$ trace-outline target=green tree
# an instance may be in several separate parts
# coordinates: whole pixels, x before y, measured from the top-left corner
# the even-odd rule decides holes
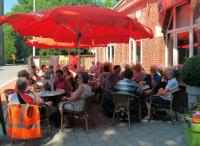
[[[32,53],[32,49],[27,45],[26,46],[26,41],[27,37],[23,37],[18,34],[19,33],[14,32],[14,35],[16,39],[14,41],[14,45],[16,49],[16,59],[18,60],[22,59],[24,60],[29,57]]]
[[[10,63],[12,62],[11,55],[14,54],[15,54],[16,50],[14,44],[15,38],[13,34],[14,34],[13,30],[12,29],[9,25],[4,25],[3,28],[4,34],[4,38],[5,42],[4,40],[5,55],[5,63]]]
[[[102,5],[104,7],[110,8],[114,7],[114,5],[118,2],[120,1],[118,0],[105,0]]]

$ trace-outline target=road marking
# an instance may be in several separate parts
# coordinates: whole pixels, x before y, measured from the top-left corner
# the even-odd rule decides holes
[[[6,82],[1,85],[0,84],[0,88],[1,88],[14,81],[18,78],[16,77],[15,77],[10,80]]]

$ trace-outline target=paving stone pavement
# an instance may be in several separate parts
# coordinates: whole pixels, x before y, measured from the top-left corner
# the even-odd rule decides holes
[[[65,146],[63,145],[70,146],[187,146],[183,128],[181,122],[179,122],[174,125],[169,121],[157,121],[153,120],[149,123],[143,120],[142,122],[138,123],[133,123],[129,129],[127,123],[115,122],[115,124],[111,124],[111,119],[103,115],[100,110],[96,105],[93,106],[89,121],[89,132],[86,132],[84,126],[84,121],[77,119],[74,124],[74,129],[66,129],[62,132],[57,128],[53,127],[52,139],[44,133],[44,138],[41,140],[40,145],[47,146]],[[9,146],[10,142],[8,138],[4,136],[0,133],[0,146]],[[14,141],[14,145],[18,146],[24,145],[22,141]]]

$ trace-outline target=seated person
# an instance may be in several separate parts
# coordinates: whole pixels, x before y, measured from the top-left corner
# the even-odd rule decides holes
[[[73,83],[73,76],[71,72],[69,70],[68,66],[64,66],[62,70],[63,70],[63,74],[65,79],[66,79],[72,83]]]
[[[124,77],[125,70],[130,69],[130,65],[129,64],[125,64],[124,66],[124,70],[120,73],[120,78],[123,79]]]
[[[46,65],[42,65],[41,68],[40,72],[39,73],[39,77],[43,78],[44,75],[47,71],[47,66]]]
[[[150,74],[148,75],[146,75],[146,77],[144,81],[142,81],[139,83],[143,91],[144,95],[152,95],[154,91],[155,87],[159,85],[161,81],[161,76],[158,74],[157,67],[154,65],[150,67]],[[146,86],[150,87],[146,89],[145,86]]]
[[[133,73],[131,69],[126,69],[124,73],[124,79],[118,81],[115,87],[116,91],[118,92],[122,92],[132,94],[139,95],[140,93],[140,88],[139,84],[138,84],[131,80],[133,76]]]
[[[88,84],[88,81],[89,77],[87,73],[85,72],[81,72],[79,73],[78,74],[77,80],[78,84],[78,87],[76,91],[72,93],[70,97],[68,97],[64,96],[62,99],[63,101],[66,100],[70,101],[71,104],[68,104],[70,103],[64,105],[64,109],[78,111],[82,111],[84,107],[84,98],[82,98],[90,94],[91,94],[91,88]],[[60,102],[59,105],[59,110],[63,110],[61,109],[64,102]]]
[[[54,84],[55,84],[55,88],[58,89],[64,89],[65,91],[65,95],[68,96],[71,94],[72,90],[72,86],[70,82],[66,79],[65,79],[63,75],[63,71],[61,70],[57,70],[56,73],[56,78]]]
[[[132,79],[134,81],[137,83],[139,83],[139,82],[144,80],[145,77],[144,70],[141,64],[139,63],[137,63],[134,67],[133,65],[133,69],[134,75]]]
[[[150,96],[148,99],[147,97],[146,104],[148,112],[148,114],[145,119],[149,120],[151,115],[150,114],[152,101],[153,103],[164,104],[170,103],[171,99],[171,96],[168,94],[170,93],[177,90],[179,87],[178,83],[175,77],[174,76],[174,69],[172,68],[168,68],[166,72],[166,77],[167,75],[168,81],[166,86],[163,90],[163,88],[159,89],[158,93],[154,96]]]
[[[83,98],[81,98],[87,95],[91,94],[91,88],[88,84],[88,81],[89,77],[87,73],[85,72],[80,72],[79,74],[78,72],[77,83],[78,81],[78,86],[77,90],[72,93],[70,97],[63,96],[62,100],[66,100],[71,101],[71,102],[74,106],[74,110],[76,111],[80,111],[83,110]],[[72,108],[66,105],[64,108],[69,109],[67,108]]]
[[[24,70],[20,70],[18,73],[18,78],[19,78],[23,77],[27,79],[28,82],[28,86],[32,86],[34,83],[32,79],[30,77],[28,71]]]
[[[108,89],[113,91],[114,89],[114,87],[116,84],[120,79],[120,75],[121,69],[120,65],[115,65],[113,68],[113,72],[111,74],[108,79],[109,84],[108,85]]]
[[[109,78],[111,74],[110,68],[106,63],[103,68],[103,72],[101,77],[100,80],[100,86],[105,87],[103,88],[109,89],[109,85],[110,87],[108,79]]]
[[[30,78],[33,82],[33,84],[38,83],[36,82],[40,81],[41,78],[39,77],[36,66],[34,65],[32,65],[31,68],[31,70],[29,74]]]
[[[35,95],[35,93],[33,91],[33,85],[32,87],[33,83],[31,79],[30,80],[29,74],[26,70],[22,70],[18,72],[18,78],[26,78],[27,80],[27,87],[25,92],[31,96],[36,103],[43,103],[43,99],[42,101],[41,97]]]
[[[35,103],[40,105],[44,103],[47,104],[51,109],[53,105],[54,104],[50,101],[45,101],[45,103],[41,97],[36,95],[34,91],[34,87],[32,86],[33,84],[32,85],[30,78],[29,79],[29,74],[26,70],[22,70],[18,72],[18,78],[26,78],[27,82],[27,87],[25,91],[25,93],[33,99]]]
[[[23,78],[18,78],[18,80],[16,82],[16,88],[14,93],[9,95],[8,98],[9,104],[26,104],[26,103],[35,105],[36,103],[37,105],[36,101],[34,101],[32,97],[26,93],[27,85],[28,87],[28,82],[26,78],[22,77]],[[40,104],[40,102],[37,103]]]

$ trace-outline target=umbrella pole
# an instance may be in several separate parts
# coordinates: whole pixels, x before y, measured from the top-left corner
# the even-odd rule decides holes
[[[78,66],[77,73],[79,73],[80,69],[80,37],[78,40]]]
[[[78,64],[77,73],[79,73],[80,69],[80,42],[81,36],[81,32],[78,32],[78,36],[77,40],[78,46]]]
[[[69,57],[70,53],[70,49],[68,47],[68,65],[70,65],[70,55]]]

